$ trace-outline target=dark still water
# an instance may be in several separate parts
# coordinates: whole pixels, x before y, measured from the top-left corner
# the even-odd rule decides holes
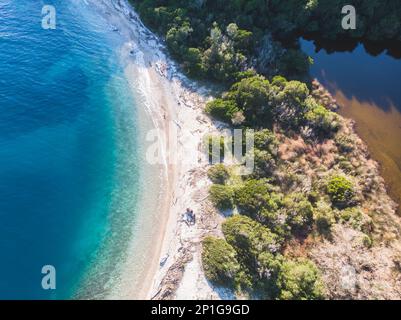
[[[340,52],[328,53],[323,49],[317,52],[312,41],[301,40],[302,49],[315,60],[311,70],[311,75],[319,80],[333,94],[340,106],[340,114],[356,121],[358,133],[367,144],[373,157],[381,163],[382,173],[388,185],[391,197],[401,205],[401,60],[393,57],[384,52],[374,56],[368,53],[361,44],[351,52]]]

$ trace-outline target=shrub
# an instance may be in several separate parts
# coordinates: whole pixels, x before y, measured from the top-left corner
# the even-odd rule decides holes
[[[313,204],[316,204],[319,199],[319,194],[317,190],[311,190],[307,195],[308,200]]]
[[[309,260],[304,258],[300,258],[296,260],[285,260],[282,265],[278,278],[277,284],[280,291],[278,299],[289,300],[316,300],[324,298],[323,294],[324,290],[323,284],[320,275],[320,273],[315,264]]]
[[[302,51],[294,49],[290,49],[282,56],[279,63],[281,72],[285,74],[286,76],[290,77],[304,75],[308,73],[310,65],[313,63],[313,60],[304,53]]]
[[[263,294],[262,298],[267,299],[273,299],[278,296],[279,290],[277,284],[277,279],[280,271],[282,267],[283,257],[281,254],[273,254],[267,251],[261,253],[258,257],[258,272],[255,278],[256,282],[254,286]]]
[[[271,87],[268,80],[261,76],[254,76],[252,77],[243,79],[239,82],[233,85],[227,95],[227,99],[234,101],[238,107],[242,110],[248,123],[253,124],[259,124],[267,127],[271,126],[272,119],[271,95]]]
[[[183,57],[184,62],[183,63],[183,67],[185,71],[189,73],[192,77],[200,78],[204,75],[204,71],[202,63],[202,51],[197,48],[188,48],[187,52],[186,53]]]
[[[275,86],[280,90],[284,89],[284,88],[287,83],[287,79],[285,77],[281,76],[276,76],[274,77],[273,78],[271,83],[273,87],[274,86]]]
[[[334,206],[341,208],[343,208],[351,205],[353,202],[355,194],[353,184],[349,180],[342,176],[332,176],[327,185],[327,192],[331,199]]]
[[[293,231],[297,232],[299,231],[303,231],[312,225],[313,217],[313,208],[311,204],[308,200],[303,194],[297,193],[293,193],[284,198],[283,205],[284,205],[287,217],[286,218],[287,222]]]
[[[172,52],[174,54],[180,56],[184,54],[187,50],[186,45],[187,40],[193,31],[192,27],[191,27],[189,22],[184,22],[182,26],[177,26],[173,27],[167,32],[166,36],[166,40],[168,47]]]
[[[314,210],[314,218],[318,232],[324,235],[328,235],[331,231],[331,227],[335,222],[335,217],[332,209],[329,204],[323,201],[318,201]]]
[[[290,236],[291,232],[291,228],[286,220],[286,214],[282,208],[273,210],[263,208],[258,215],[258,220],[270,229],[279,237],[280,241],[283,241]]]
[[[352,138],[345,134],[339,134],[341,135],[336,135],[335,140],[337,146],[341,152],[345,153],[349,153],[353,151],[355,147],[355,142]]]
[[[240,269],[240,266],[237,260],[235,249],[223,239],[208,236],[203,241],[202,259],[203,269],[204,269],[206,278],[214,284],[230,287],[234,285],[236,276]]]
[[[254,169],[253,176],[257,178],[262,178],[270,176],[273,174],[276,168],[276,161],[272,154],[267,151],[262,150],[254,149]]]
[[[309,94],[309,90],[306,85],[307,84],[297,81],[290,81],[286,82],[284,88],[275,88],[276,92],[274,98],[276,106],[275,111],[275,119],[283,125],[293,129],[298,129],[302,123],[304,118],[305,108],[305,100]]]
[[[264,130],[256,131],[254,134],[254,144],[255,148],[266,151],[275,156],[277,155],[279,143],[275,135],[271,130],[267,129],[262,129]]]
[[[293,107],[298,109],[302,105],[309,94],[309,90],[305,83],[298,81],[290,81],[284,83],[281,79],[280,83],[285,84],[283,88],[277,92],[275,99],[276,103],[285,103]]]
[[[267,251],[274,253],[279,249],[279,245],[277,243],[277,236],[270,231],[269,229],[258,222],[246,216],[240,215],[237,214],[225,220],[222,227],[224,235],[225,235],[227,242],[240,251],[246,250],[245,255],[250,254],[255,258],[261,253]]]
[[[342,222],[347,223],[356,229],[360,229],[361,227],[362,222],[363,218],[363,214],[359,208],[347,208],[343,210],[342,209],[340,216]]]
[[[208,176],[211,181],[216,184],[225,184],[229,177],[230,176],[227,168],[222,164],[217,164],[209,168],[209,169],[207,173]]]
[[[324,213],[320,212],[315,215],[315,219],[318,232],[323,235],[329,235],[331,232],[331,228],[334,222],[334,217],[332,213],[333,212]]]
[[[256,71],[252,69],[247,69],[249,70],[239,72],[235,75],[234,82],[234,83],[239,82],[244,79],[252,77],[257,75]]]
[[[349,160],[343,159],[345,160],[339,160],[338,164],[340,169],[346,173],[350,173],[352,172],[354,168],[352,164]]]
[[[373,242],[371,238],[370,236],[369,238],[369,236],[365,234],[362,239],[362,241],[363,245],[367,248],[371,248],[373,246]]]
[[[261,222],[265,222],[260,214],[263,208],[269,211],[275,211],[279,209],[280,205],[280,197],[276,194],[273,186],[269,183],[267,179],[262,179],[258,180],[249,180],[244,183],[240,188],[236,189],[234,199],[237,206],[242,213],[247,215]]]
[[[307,98],[306,102],[308,110],[305,115],[305,119],[308,125],[313,128],[317,136],[324,136],[322,137],[330,136],[339,129],[340,125],[338,121],[338,116],[334,112],[330,111],[323,106],[319,104],[312,98]]]
[[[205,110],[205,111],[213,117],[219,120],[226,122],[231,122],[231,119],[240,111],[234,101],[221,99],[215,99],[207,104]]]
[[[372,220],[369,216],[364,214],[361,209],[360,207],[355,207],[351,208],[347,208],[341,211],[340,217],[342,222],[347,224],[351,226],[351,227],[355,229],[369,234],[373,231],[374,227],[373,221]]]
[[[212,185],[209,191],[210,198],[212,202],[216,207],[217,208],[221,210],[225,210],[232,209],[233,207],[233,191],[231,187],[223,185],[215,184],[216,185]]]

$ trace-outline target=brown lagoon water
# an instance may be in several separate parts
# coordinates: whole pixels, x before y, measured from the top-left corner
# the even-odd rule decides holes
[[[386,181],[391,197],[401,206],[401,60],[389,55],[386,51],[371,54],[366,51],[363,45],[359,45],[350,52],[328,51],[324,49],[318,50],[312,41],[301,40],[302,49],[315,60],[311,70],[311,75],[319,80],[334,96],[340,106],[340,112],[344,117],[355,119],[357,132],[367,144],[372,155],[381,164],[382,174]]]

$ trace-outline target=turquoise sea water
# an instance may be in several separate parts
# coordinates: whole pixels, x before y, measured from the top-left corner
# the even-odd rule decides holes
[[[137,110],[114,49],[118,44],[119,39],[106,23],[84,5],[83,1],[64,1],[0,0],[0,262],[0,299],[62,299],[76,296],[88,298],[103,296],[113,280],[116,266],[130,237],[137,213],[142,171],[139,166],[141,150],[138,144]],[[53,4],[57,11],[57,27],[54,31],[41,29],[41,11],[44,4]],[[43,290],[41,286],[41,268],[45,265],[54,265],[57,273],[57,290]]]

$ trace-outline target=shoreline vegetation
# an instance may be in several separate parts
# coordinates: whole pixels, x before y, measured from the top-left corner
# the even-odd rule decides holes
[[[160,241],[164,238],[162,245],[154,250],[160,256],[161,267],[148,271],[147,282],[156,273],[148,299],[215,299],[224,298],[289,299],[396,299],[401,297],[401,222],[395,211],[397,206],[388,196],[376,162],[370,158],[366,145],[355,133],[353,122],[335,113],[336,102],[318,82],[308,83],[309,58],[298,49],[286,49],[273,38],[274,26],[279,26],[283,37],[297,31],[321,10],[328,9],[317,1],[297,1],[282,7],[279,2],[272,2],[276,18],[262,14],[266,1],[238,1],[229,11],[224,1],[184,1],[130,0],[133,6],[147,25],[164,39],[171,55],[180,62],[180,68],[191,77],[210,80],[222,87],[213,100],[209,99],[210,90],[200,88],[192,81],[171,71],[175,65],[164,56],[151,59],[145,55],[145,70],[160,100],[153,106],[157,125],[166,132],[166,121],[178,121],[180,125],[180,143],[190,149],[177,148],[180,158],[191,157],[191,150],[198,150],[205,134],[219,135],[222,128],[255,129],[255,171],[249,176],[237,176],[238,165],[209,165],[207,158],[198,160],[198,166],[183,165],[166,168],[169,187],[165,192],[169,215],[161,218]],[[195,210],[198,222],[192,228],[183,223],[181,215],[188,206]],[[160,50],[155,39],[142,38],[148,50]],[[400,39],[401,27],[385,35],[389,39]],[[166,119],[160,117],[160,105],[165,106]],[[401,9],[389,4],[392,9],[393,14]],[[294,16],[302,20],[291,24]],[[314,26],[319,29],[321,21],[317,20]],[[135,17],[132,12],[127,15],[132,21]],[[364,8],[368,18],[371,8]],[[382,17],[381,23],[392,23]],[[126,1],[116,1],[121,7]]]

